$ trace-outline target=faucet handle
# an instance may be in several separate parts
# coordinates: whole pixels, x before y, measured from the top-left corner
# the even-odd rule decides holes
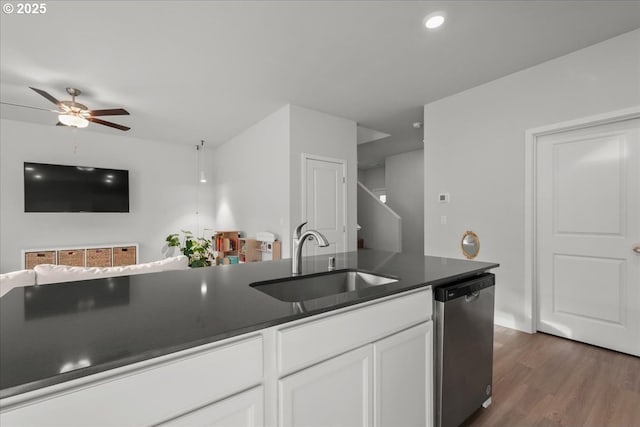
[[[297,226],[297,227],[294,233],[294,238],[299,239],[301,239],[300,238],[302,234],[302,228],[309,222],[307,221],[306,221]]]

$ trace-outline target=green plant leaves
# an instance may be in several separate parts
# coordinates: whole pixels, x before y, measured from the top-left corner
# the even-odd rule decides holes
[[[203,267],[211,265],[212,257],[211,249],[212,241],[203,237],[194,238],[192,233],[187,230],[181,230],[181,233],[184,234],[184,244],[181,243],[180,235],[177,233],[171,234],[166,237],[167,246],[172,247],[178,247],[184,255],[188,257],[190,267]]]
[[[171,234],[165,238],[168,246],[171,247],[178,247],[180,246],[179,235],[177,234]]]

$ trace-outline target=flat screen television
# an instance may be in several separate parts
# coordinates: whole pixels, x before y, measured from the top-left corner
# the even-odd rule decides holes
[[[44,164],[38,163],[24,162],[24,196],[25,212],[129,212],[129,182],[127,170],[108,169],[92,167]]]

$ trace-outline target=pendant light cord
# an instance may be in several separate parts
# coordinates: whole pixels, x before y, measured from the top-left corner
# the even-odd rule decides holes
[[[200,151],[204,149],[204,140],[201,140],[199,145],[196,145],[196,149],[197,155],[196,163],[197,163],[195,172],[196,176],[196,217],[197,235],[201,237],[200,221],[199,214],[200,192],[200,184],[207,181],[202,181],[201,178],[203,175],[202,168],[201,155]]]
[[[198,177],[200,166],[200,146],[196,144],[196,152],[197,156],[196,161],[196,168],[195,172],[196,178],[196,209],[195,213],[196,217],[196,229],[197,227],[196,235],[200,237],[200,233],[199,210],[199,196],[200,190],[199,186]]]

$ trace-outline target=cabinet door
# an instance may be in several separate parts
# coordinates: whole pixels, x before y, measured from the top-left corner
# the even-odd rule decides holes
[[[406,330],[374,343],[374,373],[375,405],[374,423],[375,427],[392,426],[433,426],[433,372],[432,353],[433,343],[432,326],[433,322],[429,321]]]
[[[165,423],[159,425],[163,427],[212,427],[216,426],[233,427],[256,427],[264,425],[263,408],[263,387],[261,386],[217,402],[204,407]]]
[[[371,385],[372,369],[371,363],[372,355],[371,345],[367,345],[293,374],[279,381],[279,403],[278,414],[280,426],[302,426],[306,427],[321,426],[344,427],[370,426],[372,418],[372,389]]]

